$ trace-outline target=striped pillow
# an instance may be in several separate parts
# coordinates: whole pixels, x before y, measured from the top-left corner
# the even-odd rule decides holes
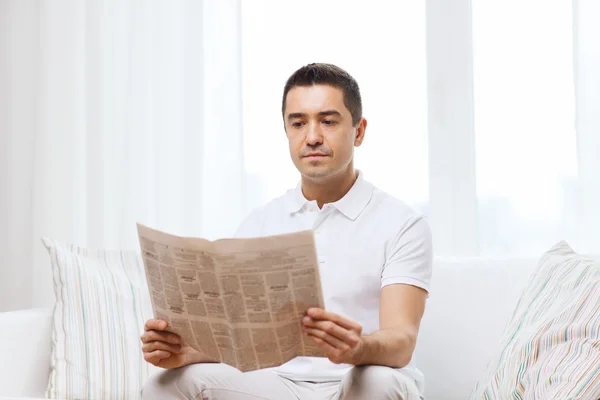
[[[487,376],[476,387],[470,399],[502,400],[511,399],[527,400],[532,399],[591,399],[596,400],[600,398],[600,261],[576,254],[566,242],[561,242],[543,255],[519,301],[503,335],[500,353],[490,364]]]
[[[53,317],[51,371],[46,396],[50,398],[71,399],[137,399],[142,385],[154,368],[143,360],[140,338],[145,320],[152,315],[141,257],[134,252],[92,250],[65,245],[44,237],[43,242],[50,253],[56,300]]]

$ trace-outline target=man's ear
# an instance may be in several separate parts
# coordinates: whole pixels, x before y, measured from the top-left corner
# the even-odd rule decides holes
[[[356,126],[354,143],[355,147],[359,147],[362,143],[364,139],[365,133],[366,133],[367,121],[365,118],[361,118],[357,124]]]

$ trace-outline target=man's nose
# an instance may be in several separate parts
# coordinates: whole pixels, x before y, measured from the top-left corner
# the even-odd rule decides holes
[[[308,127],[307,138],[306,136],[306,141],[308,145],[318,145],[323,143],[323,137],[322,132],[318,123],[311,123]]]

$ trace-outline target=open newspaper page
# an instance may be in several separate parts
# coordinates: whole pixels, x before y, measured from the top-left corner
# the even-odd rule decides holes
[[[297,356],[323,356],[322,351],[301,331],[301,320],[309,307],[324,307],[313,233],[309,231],[260,238],[208,240],[173,236],[138,224],[138,234],[155,318],[167,320],[169,331],[179,334],[185,343],[202,352],[212,359],[231,365],[243,371],[248,371],[280,365]]]

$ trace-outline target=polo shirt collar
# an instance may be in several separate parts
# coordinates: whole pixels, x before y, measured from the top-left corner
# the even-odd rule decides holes
[[[368,204],[371,198],[374,186],[365,180],[361,171],[358,171],[358,176],[355,182],[351,188],[342,199],[330,204],[347,217],[352,220],[356,219]],[[306,204],[315,202],[307,200],[302,193],[301,182],[299,182],[295,189],[289,192],[288,196],[289,212],[293,214],[298,212],[304,208]]]

